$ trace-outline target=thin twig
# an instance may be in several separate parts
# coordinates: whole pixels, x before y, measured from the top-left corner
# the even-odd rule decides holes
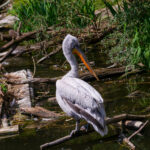
[[[34,65],[33,76],[32,77],[34,78],[36,71],[36,66],[34,57],[32,55],[33,67]]]
[[[21,30],[22,22],[19,22],[19,25],[17,29],[17,38],[19,38],[21,34]]]
[[[128,140],[129,140],[134,136],[140,132],[146,125],[149,121],[147,120],[142,126],[129,137],[128,136]]]
[[[47,55],[41,58],[41,59],[37,61],[37,65],[38,64],[44,61],[52,55],[56,54],[57,53],[61,50],[61,46],[58,46],[56,50],[51,52]]]

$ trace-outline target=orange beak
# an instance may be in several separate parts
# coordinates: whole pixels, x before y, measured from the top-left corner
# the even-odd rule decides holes
[[[75,48],[74,48],[72,52],[74,54],[75,54],[79,56],[81,60],[87,68],[92,75],[99,81],[99,79],[95,72],[93,70],[90,66],[84,55],[81,53],[81,51]]]

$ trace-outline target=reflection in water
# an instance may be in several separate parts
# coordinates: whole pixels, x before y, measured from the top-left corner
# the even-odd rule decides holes
[[[100,80],[99,82],[95,81],[90,83],[100,92],[103,97],[105,101],[105,105],[107,116],[112,116],[117,114],[126,113],[143,113],[146,108],[150,105],[150,98],[148,94],[150,88],[150,84],[138,84],[140,83],[149,81],[149,77],[148,79],[146,74],[142,78],[139,74],[139,76],[135,76],[130,79],[126,79],[122,82],[119,82],[118,79],[111,79],[112,82],[107,82],[104,80]],[[0,140],[0,150],[35,150],[39,149],[39,146],[44,143],[59,138],[68,134],[74,127],[74,121],[67,122],[63,119],[55,123],[51,123],[45,128],[40,130],[36,129],[24,131],[21,132],[19,136],[6,139]],[[61,145],[51,148],[51,150],[111,150],[122,150],[127,149],[120,146],[116,141],[118,137],[113,137],[112,139],[106,140],[101,141],[101,137],[96,133],[89,134],[91,135],[81,137],[71,141],[65,143],[65,144]],[[52,77],[59,76],[65,74],[60,70],[53,70],[50,66],[49,62],[44,64],[37,66],[37,70],[36,77]],[[145,129],[144,136],[141,137],[137,136],[132,139],[132,141],[138,148],[136,149],[149,150],[150,136],[150,127]],[[16,67],[16,64],[11,63],[12,67],[6,68],[7,70],[12,71],[28,68],[33,69],[32,61],[28,58],[22,59],[21,58],[15,58],[15,60],[8,60],[14,62],[18,59],[20,63]],[[105,62],[106,60],[106,56],[98,53],[96,50],[95,53],[89,54],[91,55],[87,58],[92,61],[97,57],[96,63],[96,67],[102,67],[106,66]],[[55,95],[55,85],[41,85],[36,87],[36,97],[42,91],[49,90],[48,95],[51,97]],[[42,105],[49,109],[53,110],[60,111],[59,106],[52,106],[46,102]],[[128,95],[138,90],[138,91],[142,92],[142,96],[128,97]],[[105,137],[109,137],[115,134],[114,130],[109,127],[109,134]],[[50,63],[54,62],[55,58],[50,59]],[[59,66],[61,66],[60,61],[57,61]]]

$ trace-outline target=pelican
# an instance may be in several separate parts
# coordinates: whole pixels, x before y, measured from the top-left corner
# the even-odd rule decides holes
[[[57,80],[56,85],[56,98],[58,103],[63,111],[69,116],[73,117],[76,121],[76,125],[75,130],[72,131],[71,134],[75,133],[79,131],[79,125],[80,119],[85,119],[88,123],[92,125],[96,132],[97,132],[102,136],[106,135],[107,133],[107,127],[105,124],[105,118],[106,116],[104,107],[103,103],[103,99],[99,93],[98,91],[97,91],[90,85],[84,81],[78,78],[78,64],[74,54],[78,55],[92,75],[93,74],[96,78],[98,81],[98,78],[95,73],[90,66],[83,52],[81,51],[78,39],[72,35],[68,34],[63,41],[62,47],[64,56],[65,56],[71,67],[71,70],[59,80]]]

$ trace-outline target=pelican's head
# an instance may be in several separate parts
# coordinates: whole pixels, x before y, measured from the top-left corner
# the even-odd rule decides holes
[[[81,51],[79,42],[77,38],[69,34],[68,34],[63,41],[63,42],[62,46],[64,55],[68,57],[71,56],[73,55],[71,54],[75,54],[79,56],[81,60],[90,72],[93,76],[94,75],[97,80],[99,80],[99,79],[96,74],[90,66],[87,59],[86,58],[86,57],[82,51]]]

